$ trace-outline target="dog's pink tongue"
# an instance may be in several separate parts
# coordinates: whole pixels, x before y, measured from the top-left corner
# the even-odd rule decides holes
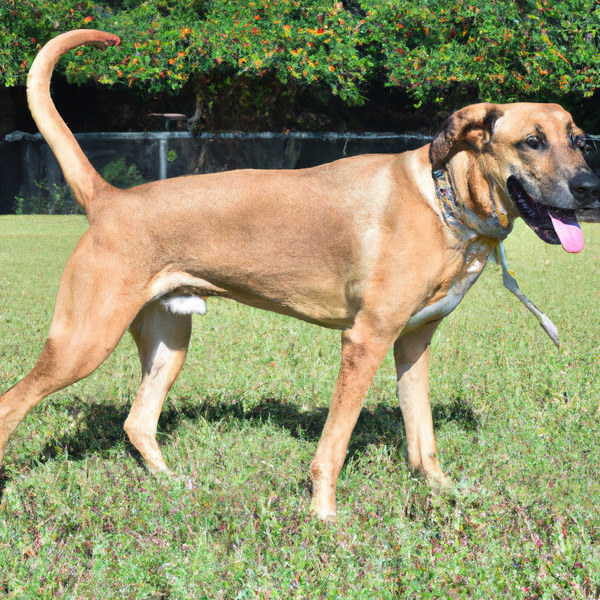
[[[559,216],[554,216],[550,211],[550,216],[554,228],[557,234],[562,246],[567,252],[576,253],[580,252],[584,246],[583,234],[579,224],[575,218],[570,218],[564,215]]]

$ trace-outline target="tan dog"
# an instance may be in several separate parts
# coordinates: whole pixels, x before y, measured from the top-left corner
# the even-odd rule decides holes
[[[191,312],[205,310],[199,296],[221,296],[342,331],[342,362],[327,421],[311,466],[313,486],[312,511],[324,520],[336,517],[335,489],[348,444],[368,388],[385,354],[393,346],[398,375],[398,394],[406,429],[409,466],[436,482],[446,482],[438,460],[428,395],[429,342],[441,319],[452,311],[481,272],[490,253],[510,231],[514,220],[520,213],[544,240],[576,252],[583,243],[573,211],[596,201],[600,184],[585,164],[581,151],[585,138],[566,111],[554,104],[474,105],[453,114],[430,146],[397,155],[365,155],[299,171],[238,171],[165,180],[122,191],[109,186],[90,165],[48,95],[51,72],[60,55],[85,42],[107,47],[119,43],[117,36],[89,29],[59,35],[43,48],[31,68],[28,85],[30,108],[40,130],[51,146],[76,197],[88,214],[90,226],[69,260],[61,280],[52,327],[40,357],[33,370],[0,398],[0,459],[13,430],[42,398],[90,374],[109,356],[128,327],[138,346],[143,372],[141,385],[124,428],[153,472],[168,470],[154,435],[164,398],[182,368],[190,336]]]

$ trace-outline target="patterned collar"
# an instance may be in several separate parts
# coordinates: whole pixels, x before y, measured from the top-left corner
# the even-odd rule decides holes
[[[440,169],[432,172],[436,193],[438,208],[447,226],[461,238],[467,237],[471,238],[475,235],[481,235],[502,240],[512,231],[513,225],[512,221],[507,215],[503,207],[496,202],[493,186],[488,179],[488,182],[492,207],[492,215],[486,219],[482,219],[478,216],[463,203],[458,201],[451,175],[448,169]]]
[[[454,191],[454,186],[451,179],[450,174],[447,170],[440,169],[432,172],[438,202],[438,206],[448,226],[453,228],[458,227],[464,224],[462,212],[456,201],[456,197]]]

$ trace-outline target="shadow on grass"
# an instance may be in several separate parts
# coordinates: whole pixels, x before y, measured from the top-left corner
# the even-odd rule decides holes
[[[244,421],[257,424],[267,422],[286,430],[293,437],[315,442],[319,439],[327,416],[327,408],[303,410],[295,403],[285,398],[264,397],[260,402],[247,409],[242,401],[217,396],[208,398],[196,405],[188,398],[180,398],[174,406],[171,402],[164,410],[159,421],[159,432],[168,430],[172,437],[182,423],[202,419],[209,423],[235,424]],[[125,443],[127,450],[143,466],[143,460],[137,451],[129,442],[123,430],[123,424],[129,412],[129,406],[117,406],[106,403],[87,403],[80,401],[73,406],[77,426],[68,432],[54,431],[55,436],[46,443],[38,455],[19,460],[21,466],[33,467],[40,462],[67,455],[70,460],[81,460],[93,453],[107,458],[116,444]],[[380,402],[374,409],[363,408],[353,433],[349,449],[349,457],[362,451],[372,444],[386,444],[400,449],[404,447],[406,441],[400,409]],[[435,404],[432,409],[434,426],[438,431],[452,422],[469,432],[478,428],[478,419],[469,402],[457,397],[444,404]],[[0,499],[8,477],[0,473]]]

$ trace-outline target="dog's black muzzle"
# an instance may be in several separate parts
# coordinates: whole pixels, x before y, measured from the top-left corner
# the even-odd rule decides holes
[[[574,176],[569,182],[569,189],[576,203],[578,208],[584,209],[595,203],[600,202],[600,180],[593,173],[583,171]]]

